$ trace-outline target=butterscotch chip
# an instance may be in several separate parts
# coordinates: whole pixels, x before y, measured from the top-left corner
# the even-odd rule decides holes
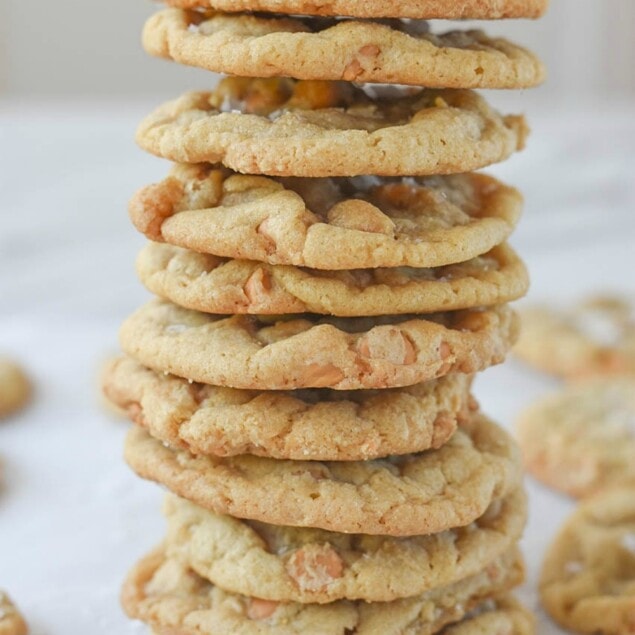
[[[21,409],[28,403],[32,393],[32,383],[19,365],[13,361],[5,358],[0,358],[0,418],[8,417]]]
[[[0,590],[0,635],[27,635],[28,629],[26,622],[7,594]]]
[[[525,464],[529,472],[549,485],[573,496],[582,497],[628,480],[635,480],[635,374],[608,378],[594,378],[574,384],[538,402],[523,413],[518,423],[519,438]]]
[[[426,23],[395,20],[391,22],[292,17],[213,13],[208,16],[200,12],[166,8],[153,16],[146,23],[143,34],[144,47],[150,54],[216,72],[251,77],[290,77],[306,80],[338,80],[416,85],[431,88],[519,88],[535,86],[545,78],[544,67],[531,52],[501,38],[491,38],[481,31],[453,31],[437,34],[428,31]]]
[[[540,592],[542,603],[553,619],[565,628],[580,633],[611,635],[625,635],[635,631],[635,484],[602,491],[593,498],[585,500],[568,520],[547,552],[540,577]]]
[[[261,390],[284,390],[300,388],[331,388],[345,390],[407,386],[437,378],[452,372],[473,373],[503,360],[508,349],[515,340],[517,327],[515,313],[505,305],[490,308],[412,316],[385,316],[374,318],[337,318],[307,314],[287,318],[237,315],[227,317],[195,312],[158,299],[141,308],[124,322],[120,333],[121,345],[126,353],[145,366],[206,384]]]
[[[413,364],[416,359],[416,351],[413,343],[406,333],[396,328],[391,328],[382,332],[374,331],[370,331],[359,339],[356,346],[358,352],[362,358],[380,360],[384,360],[392,364],[400,366]]]
[[[521,297],[526,293],[529,283],[527,272],[521,260],[509,246],[502,245],[483,255],[463,263],[436,268],[421,269],[407,268],[366,269],[330,272],[239,260],[232,260],[158,243],[151,243],[138,255],[137,268],[140,279],[151,292],[184,307],[214,314],[278,314],[307,312],[352,317],[357,316],[408,313],[428,313],[505,303]]]
[[[369,18],[454,19],[538,18],[547,10],[548,0],[462,0],[458,2],[449,2],[445,0],[374,0],[370,3],[366,0],[166,0],[166,4],[175,7],[213,9],[230,12],[261,11],[278,13],[338,16],[349,16]]]
[[[521,475],[517,448],[506,432],[480,414],[475,414],[437,451],[359,462],[327,462],[278,460],[245,455],[226,458],[195,456],[184,450],[175,450],[154,439],[144,430],[136,427],[129,433],[125,453],[127,462],[141,477],[157,481],[178,495],[214,512],[279,525],[322,528],[329,531],[401,536],[435,533],[470,524],[484,514],[493,501],[501,499],[516,489]]]
[[[287,79],[224,78],[214,91],[189,93],[158,108],[143,121],[137,131],[137,142],[146,151],[171,160],[185,163],[218,162],[239,172],[285,176],[323,177],[374,174],[387,176],[449,174],[471,171],[502,160],[523,147],[529,129],[521,116],[503,117],[489,106],[482,97],[468,90],[425,90],[370,95],[349,83],[309,82]]]
[[[278,607],[279,603],[260,599],[261,598],[250,598],[247,604],[247,615],[250,620],[263,620],[271,617]]]
[[[488,598],[497,596],[523,581],[523,567],[519,552],[512,550],[500,557],[497,564],[501,574],[495,581],[484,572],[413,598],[386,603],[339,601],[324,605],[291,603],[272,603],[222,590],[174,559],[166,557],[163,549],[158,549],[140,561],[128,575],[122,593],[122,603],[129,616],[144,621],[158,634],[205,635],[211,633],[239,633],[243,635],[295,635],[299,633],[318,633],[322,635],[341,635],[346,632],[357,635],[383,635],[389,632],[428,635],[442,631],[443,626],[460,621]],[[489,621],[490,625],[509,625],[513,609],[505,603],[488,604],[486,608],[478,611],[477,620],[499,608],[506,611],[497,618],[506,617],[508,621]],[[479,631],[461,630],[460,635],[501,632],[528,635],[532,631]],[[388,624],[392,631],[385,630]]]
[[[316,592],[327,588],[343,576],[344,563],[334,549],[327,545],[310,544],[297,549],[288,557],[285,568],[289,576],[300,590],[307,592]]]
[[[504,499],[494,502],[484,515],[467,526],[431,535],[402,538],[335,533],[317,529],[283,527],[218,515],[172,495],[165,498],[164,511],[168,520],[167,553],[225,590],[258,597],[277,602],[326,603],[342,599],[382,602],[419,595],[436,588],[447,586],[492,567],[490,573],[498,574],[497,559],[511,548],[521,536],[526,517],[525,494],[519,489]]]
[[[109,400],[127,413],[134,422],[147,428],[152,436],[174,447],[188,449],[193,453],[226,456],[248,454],[283,459],[312,460],[365,460],[438,448],[448,441],[459,423],[466,421],[476,404],[469,394],[471,376],[455,373],[434,381],[399,389],[340,391],[325,389],[311,389],[288,391],[247,391],[189,382],[172,375],[165,375],[145,368],[133,360],[122,358],[112,362],[104,375],[103,389]]]
[[[363,232],[375,234],[393,235],[396,227],[395,223],[378,208],[371,203],[360,199],[348,199],[335,204],[328,212],[327,217],[328,221],[334,226],[357,230]]]
[[[595,375],[611,375],[635,372],[635,306],[631,298],[612,296],[598,296],[589,298],[566,309],[560,309],[549,306],[537,306],[526,309],[522,314],[523,326],[520,339],[514,352],[523,360],[541,370],[567,378],[574,378]]]
[[[131,219],[137,228],[153,241],[163,242],[218,256],[330,270],[404,266],[422,268],[437,267],[466,261],[484,254],[505,241],[517,223],[521,209],[521,196],[517,191],[484,174],[467,174],[421,178],[398,178],[363,177],[348,179],[278,179],[241,175],[207,165],[175,165],[168,179],[142,189],[132,199],[129,209]]]

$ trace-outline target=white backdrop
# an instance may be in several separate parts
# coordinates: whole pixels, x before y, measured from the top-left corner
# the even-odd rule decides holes
[[[87,0],[0,0],[0,189],[2,195],[0,242],[0,348],[23,362],[35,379],[37,394],[32,408],[0,427],[0,457],[3,469],[0,514],[0,580],[27,614],[33,635],[136,635],[148,632],[123,617],[117,598],[125,571],[164,534],[159,488],[134,477],[120,457],[125,424],[110,421],[97,404],[96,377],[99,360],[115,349],[118,323],[147,297],[132,270],[135,253],[144,240],[129,226],[125,201],[136,188],[163,177],[169,165],[134,148],[133,127],[151,107],[185,89],[206,86],[210,75],[145,57],[138,42],[141,25],[154,8],[148,0],[116,0],[98,5]],[[632,102],[635,98],[635,40],[630,33],[635,22],[635,0],[554,0],[549,16],[540,22],[504,22],[491,27],[539,51],[550,68],[550,82],[543,88],[507,97],[528,113],[533,130],[528,150],[492,170],[526,194],[526,212],[513,242],[528,263],[533,278],[532,300],[567,299],[598,289],[635,293],[633,271],[635,134]],[[479,377],[476,393],[487,412],[509,428],[520,409],[556,384],[512,361]],[[537,610],[536,579],[544,550],[573,504],[528,478],[532,512],[524,543],[530,575],[521,597]],[[562,635],[544,615],[540,622],[540,635]]]
[[[0,0],[0,93],[16,97],[49,95],[114,97],[158,93],[170,95],[189,88],[204,87],[209,81],[209,74],[146,58],[139,44],[139,33],[144,20],[155,8],[149,0],[116,0],[102,4],[85,0],[59,0],[52,2],[41,0]],[[504,22],[488,27],[492,32],[503,33],[533,48],[541,54],[550,67],[550,81],[536,96],[560,101],[565,97],[600,97],[608,93],[615,100],[635,95],[635,40],[632,36],[632,28],[635,23],[635,0],[552,0],[552,6],[546,18],[535,23],[526,21]]]

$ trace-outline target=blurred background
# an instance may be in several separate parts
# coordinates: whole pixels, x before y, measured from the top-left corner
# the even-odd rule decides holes
[[[88,4],[83,0],[36,1],[0,0],[0,353],[19,360],[35,381],[36,399],[20,418],[0,424],[0,459],[3,469],[0,497],[0,580],[30,617],[32,635],[132,635],[143,632],[124,618],[118,606],[119,583],[132,563],[163,536],[159,488],[133,477],[119,456],[127,427],[99,406],[98,376],[100,361],[117,351],[117,329],[122,320],[148,297],[136,278],[133,259],[144,242],[127,219],[126,202],[137,188],[165,177],[170,164],[142,153],[133,142],[135,126],[150,109],[186,90],[210,87],[212,75],[145,56],[139,42],[143,21],[159,6],[142,0]],[[553,0],[549,14],[539,22],[515,21],[478,25],[535,49],[549,66],[549,81],[536,91],[489,92],[488,99],[503,112],[526,112],[533,131],[526,151],[489,170],[520,189],[526,197],[525,215],[511,241],[529,265],[533,283],[529,301],[569,301],[592,291],[635,293],[635,77],[635,0]],[[522,407],[554,386],[546,379],[511,362],[479,377],[477,395],[492,416],[509,426]],[[560,520],[570,511],[570,503],[531,482],[532,518],[525,544],[531,571],[524,598],[536,607],[535,579],[542,554]],[[542,635],[561,633],[545,619],[540,630]]]

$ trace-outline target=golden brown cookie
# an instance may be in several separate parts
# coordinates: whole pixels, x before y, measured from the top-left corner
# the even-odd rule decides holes
[[[126,461],[141,477],[159,482],[178,495],[214,512],[279,525],[315,527],[338,532],[402,536],[435,533],[470,524],[484,513],[493,501],[503,498],[516,489],[521,476],[517,447],[506,432],[478,412],[452,436],[449,442],[436,451],[361,462],[318,462],[278,460],[247,455],[225,458],[206,456],[195,457],[186,451],[170,449],[136,426],[128,435],[125,452]]]
[[[323,604],[342,599],[384,602],[419,595],[439,587],[444,587],[477,574],[510,549],[520,538],[526,519],[526,496],[519,488],[505,499],[493,503],[484,515],[468,526],[431,535],[406,538],[342,534],[317,529],[277,526],[219,515],[172,495],[165,497],[164,512],[168,521],[166,552],[224,590],[274,601]]]
[[[251,77],[289,77],[306,80],[338,80],[424,86],[428,88],[523,88],[535,86],[544,80],[545,69],[532,52],[501,38],[490,38],[482,31],[453,31],[437,34],[430,32],[425,22],[396,20],[390,22],[280,16],[267,16],[250,13],[210,13],[167,8],[152,16],[146,23],[143,34],[143,44],[148,53],[184,64],[226,74]]]
[[[435,590],[418,597],[386,603],[375,603],[340,601],[324,605],[273,602],[227,592],[213,585],[177,561],[167,557],[161,548],[144,557],[127,576],[122,592],[122,604],[130,617],[144,621],[161,635],[293,635],[299,634],[340,635],[399,635],[406,632],[415,635],[432,635],[448,624],[459,621],[476,606],[520,583],[523,577],[522,559],[514,549],[478,574],[448,587]],[[472,631],[461,631],[461,635],[466,635]]]
[[[552,487],[578,497],[583,497],[612,485],[617,485],[627,480],[635,481],[635,374],[605,378],[595,378],[572,385],[533,405],[522,414],[518,423],[519,441],[528,471]]]
[[[27,625],[22,616],[9,597],[6,593],[0,590],[0,635],[27,635],[28,631]]]
[[[265,390],[281,390],[316,387],[348,390],[399,387],[435,379],[452,372],[473,373],[503,360],[508,349],[515,340],[517,325],[515,313],[507,306],[416,316],[388,316],[377,318],[337,318],[307,314],[285,318],[258,316],[216,316],[188,310],[161,300],[154,300],[142,307],[124,322],[120,334],[122,350],[145,366],[203,383],[238,388]]]
[[[310,179],[290,178],[280,179],[243,175],[209,165],[176,165],[168,178],[159,183],[144,187],[130,200],[130,218],[137,228],[153,241],[165,242],[197,251],[225,257],[330,270],[388,267],[437,267],[469,260],[485,253],[507,240],[521,214],[522,200],[519,192],[486,175],[474,173],[439,177],[393,179],[372,177]]]
[[[306,312],[347,317],[428,313],[502,304],[524,296],[529,286],[528,274],[522,261],[508,245],[502,245],[483,255],[462,263],[429,269],[401,268],[365,269],[331,272],[240,260],[232,260],[158,243],[149,243],[137,258],[137,271],[142,282],[151,292],[182,307],[215,314],[238,314],[275,315]]]
[[[0,418],[8,417],[24,407],[29,401],[32,394],[32,385],[28,377],[19,365],[10,359],[4,358],[0,358]]]
[[[469,395],[470,375],[455,374],[406,388],[375,391],[337,391],[326,389],[310,389],[290,391],[247,391],[195,383],[147,369],[131,359],[121,358],[111,363],[104,377],[103,389],[109,400],[125,411],[134,422],[147,428],[152,436],[176,448],[188,449],[191,453],[230,456],[246,454],[282,459],[335,461],[342,460],[365,460],[438,448],[450,439],[458,424],[467,420],[470,412],[476,409],[476,401]]]
[[[514,352],[523,360],[541,370],[567,378],[574,378],[584,376],[635,372],[635,306],[631,300],[615,296],[599,296],[589,298],[563,311],[549,306],[537,306],[523,311],[521,336]]]
[[[540,582],[540,592],[543,605],[552,617],[565,628],[581,633],[609,635],[625,635],[635,632],[635,485],[607,490],[581,503],[562,529],[545,557]]]
[[[259,11],[292,14],[324,15],[333,16],[348,16],[371,18],[451,19],[472,19],[537,18],[544,14],[548,5],[548,0],[462,0],[458,1],[438,0],[245,0],[165,0],[168,5],[187,9],[192,8],[214,9],[228,12]]]
[[[184,163],[219,162],[234,170],[251,174],[316,177],[374,174],[390,176],[444,174],[466,172],[503,160],[515,151],[523,148],[528,129],[522,116],[504,117],[491,108],[483,98],[469,90],[419,90],[391,88],[385,90],[369,87],[365,90],[346,82],[302,81],[286,79],[232,78],[223,78],[214,91],[189,93],[158,108],[143,121],[137,131],[137,142],[146,151],[171,160]]]

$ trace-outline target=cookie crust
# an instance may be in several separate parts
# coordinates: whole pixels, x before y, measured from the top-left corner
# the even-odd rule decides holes
[[[520,192],[486,175],[477,173],[423,178],[385,179],[374,177],[347,179],[279,179],[241,175],[209,165],[176,165],[168,178],[140,190],[130,201],[129,212],[133,224],[150,239],[218,256],[330,270],[394,267],[436,267],[465,261],[483,254],[505,241],[514,229],[523,207]]]
[[[473,608],[519,583],[523,577],[523,565],[519,554],[513,551],[503,557],[489,570],[445,588],[414,598],[387,603],[373,603],[341,601],[325,605],[298,604],[294,603],[279,604],[226,592],[214,586],[173,559],[167,559],[161,547],[142,559],[127,576],[122,592],[122,604],[130,617],[143,620],[161,635],[203,635],[227,633],[238,635],[295,635],[299,633],[320,633],[324,635],[344,635],[348,633],[359,635],[393,635],[406,631],[415,635],[433,635],[447,624],[459,621]],[[465,635],[471,631],[460,631]]]
[[[514,442],[505,431],[479,413],[457,431],[450,441],[437,451],[363,462],[317,462],[276,460],[247,455],[225,458],[203,456],[195,457],[186,451],[170,449],[140,428],[131,429],[126,442],[125,457],[131,468],[141,477],[159,482],[178,495],[217,513],[280,525],[320,528],[336,532],[399,536],[424,535],[470,524],[484,514],[493,501],[503,498],[516,489],[521,477],[518,452]]]
[[[481,571],[510,549],[520,539],[526,518],[526,497],[520,489],[503,500],[494,502],[484,515],[469,526],[431,535],[405,539],[341,534],[314,529],[282,527],[218,515],[172,495],[165,499],[164,510],[168,521],[167,554],[182,562],[224,590],[273,601],[309,603],[327,603],[341,599],[383,602],[414,596],[458,582]]]
[[[548,0],[464,0],[449,2],[444,0],[261,0],[166,0],[166,4],[175,7],[213,9],[225,11],[260,11],[293,14],[348,16],[368,18],[455,19],[471,19],[538,18],[544,14],[548,6]]]
[[[126,412],[134,422],[148,429],[152,436],[176,448],[186,449],[195,454],[226,456],[245,454],[281,459],[339,461],[366,460],[439,448],[450,439],[459,423],[466,421],[477,406],[469,391],[472,377],[456,373],[434,381],[405,388],[376,391],[336,391],[325,389],[313,389],[290,391],[246,391],[194,383],[147,369],[131,359],[121,358],[109,365],[102,385],[108,399]]]
[[[306,312],[346,317],[427,313],[501,304],[522,297],[529,287],[528,273],[522,261],[509,246],[503,245],[467,262],[434,269],[392,268],[330,272],[239,260],[230,260],[159,243],[149,243],[137,258],[137,272],[144,286],[156,295],[183,307],[213,314],[241,314],[276,315]]]
[[[458,624],[449,626],[441,632],[441,635],[491,635],[495,633],[508,633],[512,635],[536,635],[536,621],[534,616],[509,594],[486,602],[475,610]]]
[[[123,351],[144,365],[160,372],[167,372],[199,382],[228,387],[264,390],[284,390],[302,388],[328,388],[348,390],[400,387],[438,378],[452,372],[473,373],[503,360],[517,333],[517,317],[507,305],[489,308],[416,316],[385,316],[378,318],[337,318],[307,314],[286,319],[238,315],[228,317],[211,315],[185,309],[161,300],[154,300],[142,307],[125,321],[119,334]]]
[[[143,149],[158,156],[183,163],[220,163],[239,172],[285,176],[321,177],[371,174],[393,176],[461,173],[481,168],[504,159],[523,147],[528,131],[524,118],[517,116],[502,116],[490,107],[482,97],[469,90],[424,90],[408,95],[369,97],[363,90],[345,82],[318,82],[277,79],[225,78],[213,92],[192,92],[159,107],[141,123],[135,139]]]
[[[210,15],[195,11],[167,9],[152,16],[145,24],[143,42],[146,53],[220,73],[251,77],[290,77],[306,80],[338,80],[423,86],[431,88],[528,88],[543,82],[545,74],[544,67],[531,52],[501,38],[489,38],[483,31],[451,31],[437,35],[427,31],[425,23],[410,23],[399,21],[389,24],[378,22],[218,13]]]

